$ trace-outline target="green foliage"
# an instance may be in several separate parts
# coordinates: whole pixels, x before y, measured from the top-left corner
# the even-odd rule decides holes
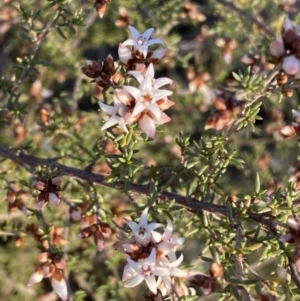
[[[292,121],[291,110],[299,107],[299,89],[296,78],[278,87],[268,51],[271,40],[267,28],[280,33],[279,16],[289,13],[289,8],[274,1],[193,1],[191,10],[180,0],[163,1],[151,0],[112,1],[107,5],[104,17],[100,20],[92,2],[79,0],[8,0],[0,3],[0,74],[0,163],[0,245],[0,300],[25,301],[47,297],[53,291],[47,279],[31,287],[26,286],[31,275],[39,265],[38,256],[42,251],[49,250],[67,260],[66,276],[72,292],[71,300],[145,300],[149,293],[145,284],[128,290],[121,281],[126,258],[114,245],[121,237],[120,230],[129,230],[124,219],[137,221],[145,208],[150,207],[148,219],[166,225],[168,219],[172,220],[174,236],[183,236],[186,240],[180,250],[184,253],[184,265],[188,271],[192,267],[201,274],[208,275],[211,262],[219,263],[225,271],[208,295],[204,286],[196,287],[197,296],[179,296],[177,291],[172,291],[171,300],[245,300],[244,289],[257,301],[263,291],[268,291],[281,300],[297,300],[300,292],[294,268],[295,244],[285,244],[278,239],[286,233],[288,217],[299,216],[299,142],[295,139],[283,140],[280,131],[285,124]],[[168,53],[155,65],[156,77],[169,77],[173,79],[172,89],[174,93],[170,98],[176,103],[167,111],[172,121],[157,127],[156,138],[150,138],[135,124],[128,126],[128,134],[116,127],[100,130],[108,116],[98,108],[98,100],[111,104],[115,87],[102,89],[80,71],[86,60],[103,61],[109,53],[118,61],[118,45],[127,39],[129,23],[143,33],[147,28],[156,28],[153,36],[164,40]],[[113,234],[105,241],[103,253],[98,252],[92,237],[82,240],[74,236],[81,230],[78,222],[72,220],[70,208],[81,207],[85,216],[95,215],[113,229]],[[37,210],[37,200],[41,191],[32,189],[33,180],[46,180],[58,176],[62,178],[62,197],[59,207],[46,206],[42,212]],[[9,188],[16,193],[22,190],[28,213],[26,217],[19,211],[7,214]],[[68,244],[51,247],[52,227],[63,228]],[[225,100],[218,109],[216,89],[225,86],[234,100],[232,109]],[[208,120],[217,110],[227,123],[220,128],[204,129]],[[114,72],[114,76],[120,71],[124,77],[115,85],[133,84],[120,64]],[[41,234],[40,241],[27,229],[30,224],[36,224]],[[289,89],[295,90],[293,96],[287,98],[280,93]],[[254,59],[247,66],[242,59],[245,54]],[[298,23],[300,15],[297,10],[289,14]],[[3,151],[8,148],[13,151],[14,156]],[[296,170],[290,173],[293,163]],[[242,273],[237,270],[240,262]],[[240,226],[243,234],[237,234]]]

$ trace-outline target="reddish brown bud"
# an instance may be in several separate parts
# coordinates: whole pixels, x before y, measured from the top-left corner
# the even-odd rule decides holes
[[[223,267],[217,263],[213,262],[210,266],[209,272],[212,277],[217,278],[222,277],[223,275]]]
[[[295,129],[293,125],[290,124],[285,126],[280,130],[281,135],[285,138],[289,138],[293,136],[295,133]]]
[[[278,74],[277,79],[277,83],[278,85],[282,85],[286,83],[287,83],[288,79],[287,73],[286,75],[284,72],[282,72]]]

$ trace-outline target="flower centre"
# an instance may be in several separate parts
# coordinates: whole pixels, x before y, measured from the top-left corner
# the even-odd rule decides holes
[[[146,41],[145,37],[141,36],[137,39],[137,44],[140,46],[144,45],[147,40]]]
[[[153,267],[147,264],[144,264],[142,267],[142,271],[145,276],[153,275],[152,274],[154,269],[153,268]]]
[[[144,236],[146,231],[146,229],[141,227],[139,229],[139,234],[140,236]]]
[[[144,94],[143,97],[143,101],[144,103],[149,105],[151,103],[152,99],[152,95],[147,93],[148,94]]]

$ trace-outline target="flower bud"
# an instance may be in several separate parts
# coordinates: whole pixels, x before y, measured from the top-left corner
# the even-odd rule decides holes
[[[292,137],[295,133],[295,128],[291,125],[287,125],[285,126],[280,130],[281,134],[284,138],[288,138]]]
[[[287,83],[288,79],[287,73],[286,75],[284,72],[280,72],[277,77],[277,84],[281,86],[282,85],[286,83]]]
[[[222,277],[223,275],[223,268],[220,264],[213,262],[210,266],[209,272],[212,277],[217,278]]]
[[[294,75],[298,73],[300,69],[300,63],[298,59],[293,55],[291,55],[284,58],[282,64],[282,69],[289,75]]]
[[[282,39],[278,39],[274,41],[270,44],[269,50],[271,54],[271,55],[277,58],[281,56],[285,53],[285,49],[284,45],[282,41]]]

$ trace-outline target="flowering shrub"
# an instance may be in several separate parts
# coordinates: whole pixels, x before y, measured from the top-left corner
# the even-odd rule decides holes
[[[79,0],[43,0],[34,3],[28,0],[6,0],[0,5],[1,107],[0,182],[2,201],[0,219],[1,257],[0,300],[146,300],[151,301],[174,300],[298,300],[300,289],[300,220],[299,216],[300,172],[297,137],[300,133],[299,103],[300,55],[299,3],[295,1],[274,1],[268,2],[215,0],[211,1],[121,1],[97,0],[93,4]]]

